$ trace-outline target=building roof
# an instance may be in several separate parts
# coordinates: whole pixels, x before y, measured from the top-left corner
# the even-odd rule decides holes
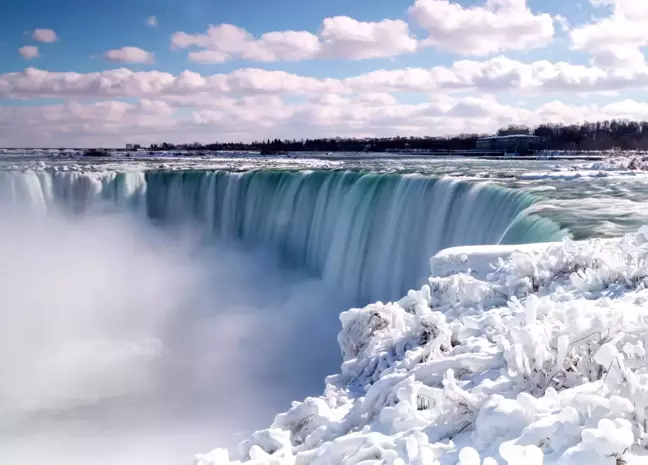
[[[512,135],[494,136],[486,137],[478,139],[479,140],[493,140],[500,139],[498,140],[515,139],[540,139],[540,137],[532,135],[522,134],[514,134]]]

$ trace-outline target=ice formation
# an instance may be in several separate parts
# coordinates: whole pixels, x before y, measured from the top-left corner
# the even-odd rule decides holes
[[[293,403],[291,410],[278,415],[269,429],[253,433],[234,454],[220,449],[197,457],[196,465],[252,464],[259,465],[405,465],[503,465],[612,465],[648,462],[648,366],[645,361],[648,330],[648,227],[617,240],[577,242],[569,240],[536,249],[528,247],[508,253],[493,264],[489,274],[472,272],[469,256],[457,250],[452,274],[431,277],[428,284],[395,303],[377,303],[341,314],[342,329],[338,338],[344,358],[340,373],[327,378],[323,395]]]
[[[596,164],[596,168],[607,171],[623,170],[630,171],[648,171],[648,156],[644,153],[640,153],[636,154],[631,154],[627,156],[617,156],[608,158],[604,161]]]
[[[604,177],[622,175],[643,175],[648,169],[648,155],[645,153],[628,153],[628,154],[612,156],[595,162],[582,163],[567,167],[558,166],[556,172],[546,174],[546,178],[561,179],[570,179],[589,178]],[[526,173],[520,177],[526,179],[532,179],[537,178],[534,173]]]

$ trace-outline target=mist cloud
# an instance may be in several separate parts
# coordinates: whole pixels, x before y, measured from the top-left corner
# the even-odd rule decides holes
[[[7,375],[0,380],[0,461],[4,463],[72,465],[110,465],[191,463],[192,454],[220,445],[233,446],[243,433],[267,423],[293,399],[321,392],[323,376],[337,369],[339,358],[335,337],[338,327],[337,315],[347,304],[333,300],[321,282],[294,270],[284,268],[262,252],[245,252],[232,245],[203,247],[186,235],[171,235],[126,216],[106,214],[77,218],[64,215],[14,215],[0,221],[0,254],[3,258],[0,288],[0,370]]]

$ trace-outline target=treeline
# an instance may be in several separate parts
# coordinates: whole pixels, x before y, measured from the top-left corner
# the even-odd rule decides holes
[[[403,150],[451,151],[470,150],[475,148],[477,139],[482,136],[475,134],[466,134],[454,137],[401,137],[379,138],[339,138],[288,140],[275,139],[248,143],[234,142],[203,144],[196,143],[175,145],[167,143],[150,145],[150,150],[177,150],[240,151],[283,152],[308,151],[327,152],[381,152]]]
[[[304,151],[335,152],[365,152],[418,151],[440,152],[449,151],[463,151],[476,149],[476,140],[489,134],[461,134],[453,137],[401,137],[379,138],[333,138],[290,140],[275,139],[248,143],[221,143],[201,144],[197,143],[176,145],[167,143],[151,145],[150,150],[259,151],[263,153],[274,153]],[[577,125],[545,124],[532,128],[524,126],[510,126],[499,130],[497,135],[522,134],[536,135],[540,138],[538,150],[564,150],[568,151],[579,150],[589,151],[594,150],[648,150],[648,121],[610,120],[612,121],[588,122]]]

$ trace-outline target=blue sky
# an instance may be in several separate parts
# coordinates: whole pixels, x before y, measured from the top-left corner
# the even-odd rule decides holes
[[[81,2],[77,0],[25,0],[11,3],[3,8],[2,29],[0,33],[0,72],[21,71],[26,64],[15,51],[23,45],[35,44],[25,32],[38,28],[50,28],[56,31],[61,41],[46,48],[39,59],[28,64],[53,71],[67,71],[90,72],[115,67],[99,58],[106,50],[133,45],[155,53],[157,64],[136,67],[140,69],[160,69],[174,73],[187,69],[203,73],[227,72],[242,66],[252,66],[270,69],[285,69],[313,76],[350,76],[375,69],[414,66],[430,67],[439,64],[451,64],[456,57],[442,51],[426,50],[416,54],[366,61],[356,61],[332,64],[311,61],[307,63],[251,63],[240,60],[217,65],[198,65],[187,60],[185,54],[170,50],[169,38],[174,32],[181,31],[196,33],[203,32],[211,24],[229,23],[239,26],[258,36],[266,32],[278,30],[304,30],[316,32],[321,25],[323,18],[344,15],[363,21],[378,21],[387,18],[407,20],[407,10],[412,4],[412,0],[317,0],[310,2],[294,0],[186,0],[116,0],[112,2]],[[561,15],[583,23],[591,14],[591,8],[587,2],[556,0],[532,0],[527,3],[534,9]],[[585,54],[570,54],[565,44],[555,43],[552,50],[534,50],[530,52],[510,54],[510,56],[535,56],[540,58],[550,53],[558,60],[588,61]],[[160,24],[157,28],[142,27],[148,16],[155,16]],[[482,4],[481,0],[464,0],[455,2],[469,7]]]
[[[645,54],[648,37],[643,31],[648,12],[634,0],[607,0],[607,8],[592,0],[335,0],[306,2],[293,0],[144,0],[101,2],[25,0],[4,5],[0,38],[0,112],[0,145],[12,143],[28,134],[29,128],[14,129],[19,120],[48,122],[40,127],[44,144],[64,142],[71,138],[106,141],[122,137],[115,120],[124,119],[126,132],[148,142],[177,131],[176,138],[188,133],[202,141],[217,134],[225,139],[276,136],[304,136],[399,134],[446,134],[471,130],[488,131],[517,118],[534,125],[554,118],[559,122],[577,121],[586,117],[643,117],[641,105],[609,106],[617,102],[641,102],[646,81]],[[193,72],[191,90],[177,88],[185,70]],[[42,28],[57,36],[55,41],[42,41],[33,32]],[[470,108],[466,116],[458,115],[456,108]],[[214,75],[222,76],[216,81],[197,82]],[[156,17],[156,26],[145,24],[148,17]],[[158,112],[159,131],[150,112]],[[312,122],[304,130],[304,117]],[[34,67],[43,73],[25,72]],[[285,31],[302,31],[297,36]]]
[[[170,35],[176,31],[203,32],[211,24],[230,23],[243,27],[255,35],[274,30],[305,30],[316,31],[326,16],[349,15],[362,20],[379,20],[386,17],[402,18],[412,2],[399,0],[331,0],[308,3],[291,0],[270,1],[248,0],[225,1],[221,0],[146,0],[103,2],[29,0],[21,2],[11,2],[8,13],[3,10],[2,51],[3,59],[0,63],[0,72],[21,70],[26,63],[15,52],[17,48],[29,42],[23,32],[39,27],[53,28],[61,38],[61,42],[52,46],[50,52],[33,64],[52,70],[66,71],[72,69],[81,72],[96,71],[109,68],[110,64],[93,58],[112,48],[134,45],[156,53],[157,68],[175,72],[189,69],[205,72],[225,72],[247,63],[233,63],[205,68],[186,61],[186,54],[170,51]],[[156,16],[160,25],[156,28],[143,28],[144,20],[151,15]],[[306,72],[313,63],[303,67]],[[279,66],[268,65],[271,69]]]

